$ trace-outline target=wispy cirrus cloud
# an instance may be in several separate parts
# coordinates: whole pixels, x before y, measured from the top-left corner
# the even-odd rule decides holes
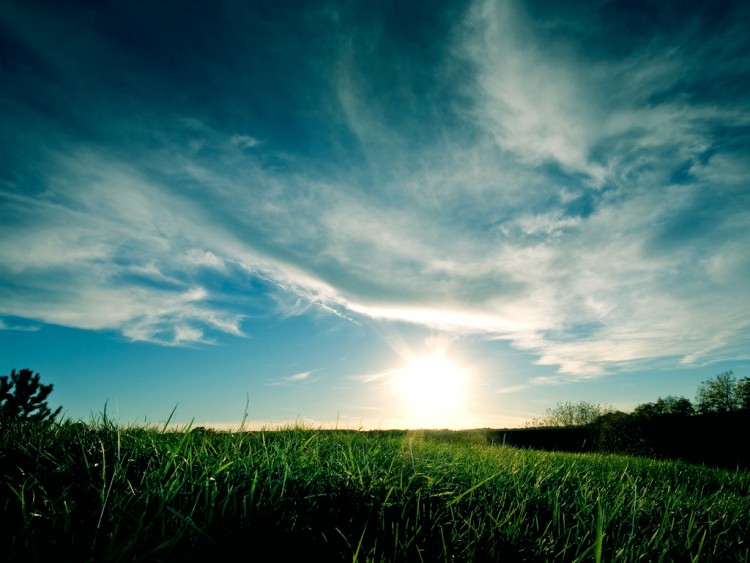
[[[249,7],[244,25],[257,26],[257,50],[226,48],[231,36],[242,46],[248,34],[227,21],[223,35],[199,26],[205,49],[225,55],[225,66],[208,65],[192,48],[162,75],[144,54],[170,59],[171,44],[146,28],[139,49],[124,41],[132,21],[127,14],[83,38],[73,33],[68,47],[81,65],[62,55],[34,18],[49,17],[62,31],[74,24],[16,6],[2,17],[20,66],[2,98],[6,123],[1,187],[0,313],[90,329],[114,329],[133,339],[170,344],[210,342],[222,334],[251,334],[250,312],[299,314],[322,310],[353,321],[372,319],[403,321],[453,332],[507,340],[569,377],[592,377],[652,360],[696,365],[729,357],[747,358],[750,262],[743,244],[750,236],[747,148],[748,98],[736,85],[748,75],[746,9],[710,16],[688,10],[627,30],[617,23],[636,16],[610,3],[544,10],[536,3],[480,1],[461,9],[442,3],[431,26],[415,17],[414,36],[401,34],[398,22],[374,7],[300,10],[284,16],[301,21],[298,40],[309,47],[306,58],[285,47],[291,33],[279,18],[266,30]],[[133,80],[130,89],[118,87],[122,77],[105,65],[90,43],[99,44]],[[253,78],[274,67],[299,69],[291,83],[282,71],[264,91]],[[185,91],[182,102],[166,107],[164,92]],[[53,82],[63,94],[51,101],[38,93]],[[334,31],[313,44],[309,38],[320,28]]]
[[[16,322],[9,322],[4,319],[0,318],[0,330],[6,330],[28,332],[35,332],[40,330],[41,326],[37,324],[30,324],[27,322],[18,323]]]
[[[311,378],[311,375],[322,370],[318,369],[299,372],[297,372],[291,375],[275,379],[267,383],[267,385],[275,386],[282,385],[287,385],[306,384],[315,381],[315,378]]]

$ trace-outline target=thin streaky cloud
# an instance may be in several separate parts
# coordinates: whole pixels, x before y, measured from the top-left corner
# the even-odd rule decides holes
[[[509,386],[496,389],[495,388],[495,392],[501,394],[508,394],[517,393],[524,390],[528,389],[529,385],[523,384],[518,385]]]
[[[311,378],[311,375],[322,370],[322,368],[315,369],[295,373],[291,375],[275,379],[265,384],[268,385],[284,385],[304,383],[311,383],[316,378]]]
[[[744,86],[750,73],[747,7],[728,5],[712,15],[667,3],[660,21],[624,28],[632,11],[607,3],[542,10],[537,2],[477,0],[460,9],[436,6],[432,28],[412,21],[427,39],[418,46],[378,7],[338,6],[336,17],[315,7],[297,7],[281,17],[300,26],[266,28],[253,5],[242,8],[245,24],[224,20],[221,34],[186,8],[188,28],[170,27],[168,37],[144,28],[138,46],[124,40],[136,16],[105,6],[97,8],[106,24],[77,34],[75,21],[52,4],[35,10],[13,1],[0,15],[13,66],[1,71],[4,79],[0,183],[0,314],[94,330],[115,329],[130,339],[182,346],[253,333],[250,306],[283,318],[328,314],[361,326],[371,321],[405,323],[456,334],[504,340],[570,379],[599,377],[649,362],[691,367],[747,355],[745,344],[750,336],[750,260],[744,246],[750,235],[747,146],[750,106]],[[208,64],[200,45],[224,56],[222,65]],[[175,61],[166,70],[153,61]],[[63,51],[55,38],[69,37]]]

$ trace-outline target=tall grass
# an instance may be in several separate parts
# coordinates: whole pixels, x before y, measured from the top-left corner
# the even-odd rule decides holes
[[[679,463],[601,454],[561,454],[491,446],[436,433],[372,433],[295,428],[247,433],[207,433],[117,426],[105,418],[92,424],[22,425],[5,428],[0,439],[0,463],[3,548],[9,560],[139,561],[216,559],[241,550],[250,557],[270,548],[279,559],[349,561],[749,561],[750,557],[750,472],[717,470]]]

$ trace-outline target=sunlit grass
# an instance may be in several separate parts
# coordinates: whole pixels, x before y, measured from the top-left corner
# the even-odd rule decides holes
[[[176,432],[158,428],[121,428],[104,419],[92,424],[66,423],[45,428],[30,425],[5,428],[0,439],[0,458],[3,547],[9,560],[214,560],[239,550],[256,555],[268,547],[281,560],[382,561],[616,561],[748,561],[750,554],[750,472],[716,470],[680,463],[602,454],[566,454],[521,450],[485,444],[481,434],[327,431],[299,427],[249,433]]]

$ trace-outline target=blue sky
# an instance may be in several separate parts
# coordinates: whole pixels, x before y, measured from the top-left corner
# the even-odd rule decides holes
[[[86,419],[104,409],[124,422],[158,422],[177,406],[175,421],[235,425],[245,414],[254,425],[295,422],[365,428],[418,426],[467,427],[520,425],[561,401],[585,400],[625,409],[670,394],[693,398],[698,383],[730,368],[739,377],[750,375],[750,41],[747,2],[498,1],[386,2],[54,2],[9,0],[0,11],[0,371],[30,367],[56,386],[51,398],[71,417]]]

